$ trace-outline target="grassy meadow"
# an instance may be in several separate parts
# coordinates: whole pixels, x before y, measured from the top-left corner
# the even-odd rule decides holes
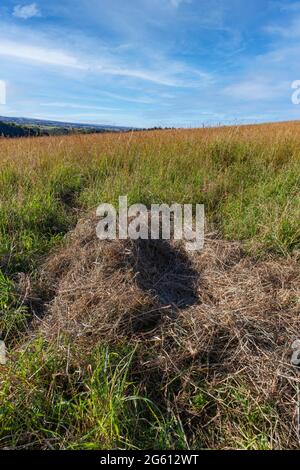
[[[49,256],[65,244],[65,236],[75,227],[78,220],[95,209],[101,202],[118,203],[119,195],[128,195],[129,204],[178,203],[206,204],[207,230],[220,240],[240,242],[244,255],[259,261],[271,255],[279,264],[293,258],[297,264],[300,251],[300,122],[265,125],[189,130],[174,130],[95,135],[83,135],[11,139],[0,138],[0,339],[5,341],[8,352],[8,363],[0,368],[0,448],[57,449],[98,449],[113,448],[142,449],[152,447],[161,449],[216,448],[266,449],[296,447],[296,438],[288,435],[288,426],[281,426],[281,417],[275,398],[258,403],[257,398],[239,377],[231,374],[219,381],[195,380],[182,392],[177,371],[160,389],[160,382],[154,383],[155,391],[140,378],[137,362],[141,340],[133,344],[123,339],[107,342],[103,339],[87,351],[65,337],[58,342],[45,337],[36,326],[36,319],[50,299],[37,287],[40,270]],[[189,404],[180,412],[174,395]],[[201,420],[205,414],[205,426]]]

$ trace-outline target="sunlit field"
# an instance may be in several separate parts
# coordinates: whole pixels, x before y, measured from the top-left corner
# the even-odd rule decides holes
[[[142,449],[151,447],[165,449],[282,449],[299,447],[296,423],[299,376],[290,363],[291,347],[299,329],[300,265],[300,122],[264,125],[190,130],[174,130],[95,135],[9,139],[0,139],[0,333],[8,351],[7,365],[0,366],[0,448],[63,449]],[[184,254],[169,253],[170,259],[180,260],[178,276],[189,262],[195,278],[195,300],[186,307],[168,306],[159,301],[160,292],[136,283],[137,274],[149,272],[153,259],[147,259],[139,270],[123,255],[129,252],[134,260],[137,255],[136,247],[116,245],[110,252],[93,239],[93,224],[89,226],[89,237],[81,232],[81,225],[94,219],[96,206],[104,202],[118,204],[118,198],[127,194],[129,203],[205,204],[207,243],[205,251],[185,261]],[[148,318],[147,314],[167,309],[166,317]],[[140,315],[149,319],[136,327]],[[98,262],[99,272],[90,271]],[[91,285],[83,295],[78,291]]]

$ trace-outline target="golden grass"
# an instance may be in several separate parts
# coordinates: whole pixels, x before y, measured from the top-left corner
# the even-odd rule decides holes
[[[299,331],[300,165],[300,122],[251,126],[142,132],[115,134],[0,140],[0,334],[9,347],[9,364],[0,371],[1,390],[0,395],[0,446],[12,448],[230,448],[265,449],[298,448],[299,442],[296,419],[299,407],[299,374],[290,364],[291,346]],[[103,202],[117,203],[119,195],[128,195],[129,203],[205,203],[208,227],[215,235],[208,237],[205,251],[190,256],[174,244],[117,242],[101,243],[95,238],[94,219],[85,215]],[[83,220],[72,230],[83,215]]]

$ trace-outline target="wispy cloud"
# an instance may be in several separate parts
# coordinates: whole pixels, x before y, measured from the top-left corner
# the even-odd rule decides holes
[[[180,86],[180,84],[176,78],[166,75],[160,72],[157,72],[145,69],[134,69],[126,68],[116,65],[103,64],[99,65],[95,65],[95,69],[104,74],[120,76],[135,78],[155,83],[161,85],[169,86],[173,87]]]
[[[135,97],[117,94],[118,93],[106,92],[101,93],[105,96],[115,99],[115,100],[141,104],[153,104],[157,102],[157,100],[151,98],[143,97]]]
[[[19,5],[15,6],[13,12],[13,16],[19,18],[26,20],[31,18],[40,16],[40,12],[38,7],[36,3],[30,3],[32,4],[24,5]]]
[[[291,105],[290,82],[299,78],[300,30],[300,0],[253,0],[245,5],[244,0],[134,0],[127,2],[123,0],[53,0],[43,3],[38,0],[0,0],[0,48],[1,78],[10,82],[9,100],[5,112],[17,115],[42,115],[57,118],[71,116],[77,119],[109,120],[131,125],[155,125],[160,121],[169,125],[187,123],[197,125],[204,121],[213,122],[260,118],[269,120],[299,114],[300,108]],[[33,22],[29,19],[40,15],[42,8],[43,20]],[[16,5],[13,16],[11,5]]]
[[[47,103],[41,103],[40,105],[42,106],[58,108],[64,108],[65,110],[70,109],[95,110],[96,111],[120,111],[120,108],[116,108],[103,106],[89,105],[84,105],[76,103],[62,102],[49,102]]]
[[[169,0],[169,2],[173,7],[178,8],[181,4],[186,3],[190,3],[193,1],[191,0]]]
[[[288,25],[280,25],[276,24],[265,27],[265,31],[270,34],[271,34],[275,37],[281,37],[285,39],[299,38],[300,36],[300,16],[296,16]]]
[[[22,43],[24,42],[14,41],[7,41],[1,38],[0,43],[0,55],[32,62],[38,62],[44,64],[53,65],[63,67],[70,67],[80,69],[86,69],[87,66],[79,62],[76,57],[68,54],[61,50],[39,47],[32,45]]]
[[[116,56],[108,51],[100,51],[100,57],[97,55],[90,57],[82,54],[77,56],[65,50],[56,48],[51,45],[47,46],[37,46],[33,44],[27,44],[22,41],[11,41],[0,37],[0,55],[29,62],[55,66],[61,68],[71,68],[88,72],[93,74],[123,77],[138,80],[149,82],[157,85],[171,87],[189,87],[198,86],[201,82],[211,80],[210,75],[206,73],[177,61],[171,61],[164,57],[159,57],[151,69],[145,66],[139,68],[123,65],[124,59]]]
[[[282,83],[276,83],[258,78],[254,78],[251,80],[247,80],[236,83],[224,88],[224,94],[230,97],[235,99],[239,99],[247,101],[252,101],[256,102],[259,100],[271,100],[276,97],[281,96],[286,91],[286,87],[290,84]]]

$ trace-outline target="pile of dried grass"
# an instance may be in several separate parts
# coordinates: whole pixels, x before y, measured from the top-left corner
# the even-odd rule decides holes
[[[268,447],[291,448],[299,446],[299,432],[297,428],[299,416],[299,371],[290,364],[292,343],[300,336],[300,268],[296,260],[272,258],[257,260],[243,254],[239,244],[209,238],[202,252],[187,254],[181,246],[163,241],[98,241],[95,230],[96,221],[92,218],[81,221],[69,237],[64,248],[49,259],[42,274],[42,285],[53,297],[41,327],[48,338],[58,337],[62,332],[83,348],[89,348],[100,342],[118,343],[123,341],[137,346],[136,376],[153,395],[173,407],[180,418],[189,429],[200,428],[204,442],[211,447],[238,447],[237,437],[243,434],[243,418],[239,415],[248,408],[261,410],[268,426],[269,419]],[[245,387],[241,401],[232,398],[231,387]],[[200,408],[195,405],[200,388],[206,398]],[[273,418],[263,410],[266,404],[277,411]],[[253,422],[254,429],[260,429],[260,424]]]

